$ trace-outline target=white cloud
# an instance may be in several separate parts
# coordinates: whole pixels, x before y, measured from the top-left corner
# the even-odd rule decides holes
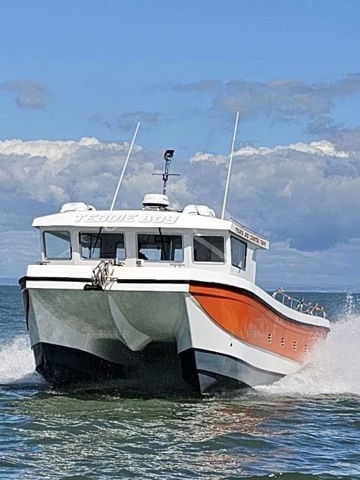
[[[78,196],[87,198],[92,195],[100,193],[102,187],[109,187],[108,182],[114,182],[118,174],[128,148],[128,143],[103,143],[94,138],[85,137],[78,142],[72,141],[60,141],[38,140],[34,141],[10,140],[0,141],[0,188],[6,189],[11,186],[11,190],[16,190],[19,198],[26,197],[42,203],[47,202],[62,203]],[[110,197],[110,188],[106,188],[100,198],[100,204],[104,206]],[[134,155],[141,155],[142,149],[137,146],[134,150]]]
[[[351,266],[355,282],[355,267],[358,263],[360,230],[360,157],[352,151],[327,141],[277,146],[273,148],[261,147],[246,147],[237,151],[234,159],[228,207],[228,211],[246,225],[268,235],[274,243],[272,252],[263,258],[260,272],[264,279],[285,277],[292,284],[298,279],[306,280],[307,271],[311,273],[311,282],[325,286],[346,277],[347,266]],[[9,252],[0,267],[0,276],[10,277],[16,266],[28,261],[25,251],[34,252],[38,247],[21,247],[19,255],[12,239],[12,233],[29,228],[33,217],[57,211],[62,203],[69,201],[83,201],[93,204],[98,208],[107,208],[110,204],[128,147],[127,143],[105,143],[93,138],[84,138],[79,141],[59,141],[39,140],[26,142],[18,139],[0,141],[0,223],[2,227],[2,249]],[[183,176],[170,178],[169,191],[170,198],[177,209],[187,203],[205,203],[220,210],[226,173],[226,156],[198,151],[185,162],[176,164],[176,168]],[[149,152],[136,145],[117,203],[118,208],[138,208],[141,204],[144,193],[161,191],[161,178],[152,176],[152,172],[162,170],[162,152]],[[18,242],[20,233],[14,233]]]
[[[288,148],[301,152],[310,154],[327,156],[332,157],[346,158],[349,157],[349,154],[341,150],[338,150],[334,144],[328,141],[319,141],[317,142],[315,141],[308,144],[302,142],[298,142],[294,144],[290,144]],[[288,147],[276,147],[275,150],[280,149],[285,149]]]
[[[207,162],[212,163],[216,165],[221,165],[225,163],[226,163],[226,158],[228,158],[224,155],[217,155],[209,153],[199,151],[194,154],[194,155],[190,157],[189,161],[190,163],[203,162]]]
[[[247,146],[240,148],[235,151],[235,156],[243,156],[266,155],[278,152],[281,153],[282,151],[286,153],[287,151],[292,150],[298,152],[316,155],[332,157],[342,157],[346,158],[350,155],[342,150],[337,149],[336,145],[329,141],[323,140],[321,141],[315,141],[308,143],[299,142],[287,145],[280,145],[273,148],[265,147],[261,146],[257,147],[251,146]],[[200,160],[208,160],[208,158],[216,157],[225,158],[219,155],[204,154],[200,151],[197,155],[200,157],[195,159],[195,161]],[[219,161],[218,163],[224,163]]]

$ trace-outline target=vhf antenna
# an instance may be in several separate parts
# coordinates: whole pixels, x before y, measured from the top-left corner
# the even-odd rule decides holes
[[[226,182],[222,208],[221,219],[224,219],[225,215],[225,210],[227,201],[228,191],[230,181],[231,173],[235,143],[238,126],[239,116],[239,111],[237,111],[236,114],[235,124],[234,129],[231,147],[231,149],[228,167],[227,173],[227,177]]]
[[[162,194],[166,196],[167,190],[167,185],[169,178],[169,176],[178,176],[181,174],[171,174],[170,171],[171,162],[174,156],[174,150],[172,149],[167,149],[164,154],[165,166],[164,173],[153,173],[153,175],[161,175],[163,180],[163,189]]]
[[[121,173],[112,202],[110,209],[112,211],[114,208],[119,191],[120,187],[122,183],[127,166],[130,157],[134,144],[140,125],[140,122],[138,122],[135,129],[127,154]]]

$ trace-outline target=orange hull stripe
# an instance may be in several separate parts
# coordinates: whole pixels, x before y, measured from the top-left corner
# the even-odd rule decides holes
[[[241,291],[237,292],[229,289],[218,287],[190,285],[190,292],[206,313],[215,323],[235,337],[247,343],[288,358],[300,362],[318,339],[327,337],[327,328],[296,323],[285,319],[280,315],[276,313],[257,299],[247,295]]]

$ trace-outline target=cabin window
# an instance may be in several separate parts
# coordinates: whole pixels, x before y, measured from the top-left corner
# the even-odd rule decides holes
[[[58,259],[67,260],[71,259],[71,246],[70,233],[66,231],[45,231],[43,235],[44,242],[45,256],[48,259]]]
[[[183,261],[183,255],[182,236],[178,235],[166,235],[158,234],[160,235],[138,234],[138,248],[137,257],[140,259],[156,262],[161,261],[170,261],[179,262]]]
[[[120,233],[110,233],[95,232],[91,233],[80,233],[79,237],[81,257],[85,259],[104,259],[125,260],[125,252],[124,235]]]
[[[194,262],[224,262],[224,236],[195,236],[193,240],[194,254]]]
[[[247,247],[246,243],[242,241],[235,237],[231,236],[231,257],[232,265],[241,269],[245,270],[246,266],[246,257]]]

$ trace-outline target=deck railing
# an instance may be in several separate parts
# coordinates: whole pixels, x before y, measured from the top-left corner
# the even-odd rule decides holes
[[[285,305],[297,311],[307,314],[316,316],[320,316],[325,318],[326,316],[325,308],[317,303],[305,302],[304,298],[300,299],[295,298],[287,294],[283,288],[280,288],[273,292],[272,297],[276,299]]]

